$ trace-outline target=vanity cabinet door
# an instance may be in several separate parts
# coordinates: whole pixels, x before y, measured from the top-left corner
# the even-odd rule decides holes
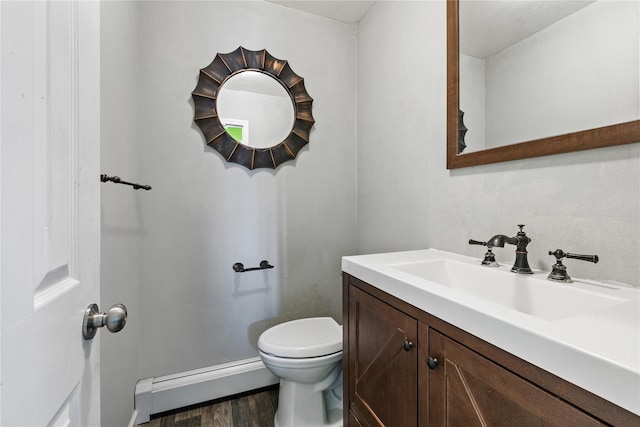
[[[349,286],[349,339],[348,343],[349,363],[348,375],[349,387],[349,408],[352,413],[350,418],[357,419],[363,427],[385,426],[394,427],[416,427],[417,420],[417,321],[413,318],[359,289],[353,286]]]
[[[431,357],[431,368],[427,364],[426,357],[420,364],[420,376],[428,376],[427,383],[428,388],[427,403],[429,408],[427,425],[421,421],[421,425],[436,426],[544,426],[581,427],[605,425],[578,409],[463,345],[432,329],[428,329],[428,357]],[[421,325],[421,340],[427,329],[425,325]],[[432,359],[438,359],[435,367]]]

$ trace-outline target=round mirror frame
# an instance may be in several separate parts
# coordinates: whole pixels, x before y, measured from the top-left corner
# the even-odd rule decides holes
[[[309,141],[310,131],[315,122],[312,115],[312,106],[313,100],[308,94],[304,85],[304,79],[293,72],[287,61],[275,58],[264,49],[259,51],[252,51],[241,47],[230,53],[218,53],[208,66],[200,70],[198,83],[192,94],[195,106],[194,121],[201,131],[207,144],[221,154],[227,162],[237,163],[250,169],[265,168],[275,169],[284,162],[295,159],[298,153]],[[220,120],[217,110],[217,99],[220,89],[227,80],[238,73],[251,70],[264,73],[278,81],[285,89],[292,100],[295,120],[289,135],[282,142],[267,148],[255,148],[239,143],[228,134]]]

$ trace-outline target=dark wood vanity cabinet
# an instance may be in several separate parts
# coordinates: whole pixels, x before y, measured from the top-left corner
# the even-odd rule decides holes
[[[435,330],[422,325],[420,340],[428,341],[428,353],[438,360],[438,365],[420,373],[428,378],[426,390],[430,410],[427,417],[429,426],[546,426],[581,427],[605,425],[574,406],[565,402],[517,375]]]
[[[350,358],[344,360],[349,364],[349,377],[343,380],[348,381],[350,393],[349,403],[354,417],[364,426],[417,426],[417,350],[415,345],[417,337],[417,321],[413,318],[356,287],[350,287],[349,294],[348,354]]]
[[[449,426],[454,427],[493,426],[517,427],[526,426],[640,426],[640,417],[530,364],[421,310],[345,273],[343,285],[344,309],[344,343],[345,425],[363,427]]]

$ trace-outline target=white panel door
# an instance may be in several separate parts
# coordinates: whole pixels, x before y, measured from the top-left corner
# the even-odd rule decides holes
[[[100,424],[99,395],[99,333],[93,341],[84,340],[81,332],[84,309],[91,303],[99,301],[99,247],[100,243],[99,168],[99,87],[99,23],[100,7],[98,2],[40,1],[4,1],[0,2],[1,35],[0,84],[1,105],[0,110],[0,277],[0,334],[0,426],[96,426]]]

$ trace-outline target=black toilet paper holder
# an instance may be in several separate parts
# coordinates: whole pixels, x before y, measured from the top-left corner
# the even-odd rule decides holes
[[[261,261],[258,267],[245,268],[243,264],[238,262],[238,263],[233,264],[233,270],[236,272],[241,273],[251,271],[261,270],[274,268],[274,266],[270,264],[268,260],[264,260],[262,261]]]

